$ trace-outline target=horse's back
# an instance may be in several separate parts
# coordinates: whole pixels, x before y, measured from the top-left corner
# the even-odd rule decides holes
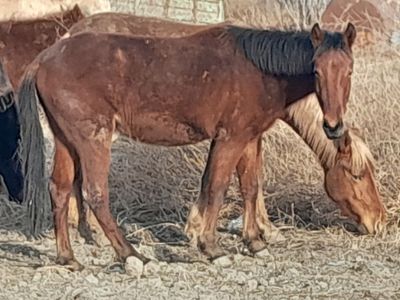
[[[113,33],[118,33],[131,34],[141,36],[168,37],[179,37],[192,34],[215,27],[222,27],[228,25],[228,23],[223,23],[212,25],[197,25],[182,23],[174,21],[151,17],[143,17],[120,13],[111,13],[107,12],[93,15],[86,18],[75,24],[69,31],[69,35],[72,36],[87,31]]]
[[[223,31],[219,29],[214,29],[207,32],[180,38],[147,38],[105,33],[86,32],[58,42],[41,54],[37,79],[40,92],[57,112],[63,111],[63,117],[86,120],[91,118],[83,115],[93,114],[106,116],[109,120],[118,120],[120,132],[150,143],[174,145],[190,143],[212,137],[216,134],[219,120],[232,112],[237,103],[245,98],[245,93],[250,95],[252,89],[244,89],[244,85],[261,83],[260,76],[254,73],[254,67],[242,56],[237,56],[232,45],[217,38]],[[249,74],[248,81],[238,79]],[[80,110],[84,111],[79,118]]]

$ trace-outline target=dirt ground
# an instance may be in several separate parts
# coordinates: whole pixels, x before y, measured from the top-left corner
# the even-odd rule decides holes
[[[184,245],[171,245],[161,242],[145,242],[136,248],[154,260],[145,267],[144,274],[139,278],[134,274],[107,273],[107,266],[112,260],[114,253],[109,245],[102,248],[86,245],[78,238],[73,238],[73,245],[77,258],[86,266],[83,271],[75,273],[54,264],[55,254],[54,240],[51,236],[38,241],[30,241],[15,232],[2,230],[0,234],[0,299],[211,299],[398,299],[400,295],[400,277],[399,234],[397,228],[383,237],[355,237],[338,226],[310,230],[288,226],[282,231],[287,240],[283,243],[272,245],[258,258],[234,253],[235,248],[240,251],[241,244],[239,238],[223,232],[221,241],[232,253],[229,257],[213,263],[209,263],[192,249]],[[125,226],[128,236],[134,235],[137,230],[133,225]],[[13,215],[20,214],[15,207],[8,207]],[[181,238],[172,239],[179,244]]]
[[[230,255],[211,264],[195,250],[188,246],[183,230],[189,207],[196,199],[207,153],[208,143],[170,149],[137,144],[122,138],[115,143],[110,181],[112,211],[128,238],[140,251],[153,259],[139,278],[128,266],[125,274],[108,271],[114,255],[110,245],[100,238],[102,246],[88,245],[71,229],[72,244],[77,258],[85,267],[84,271],[74,273],[65,268],[55,265],[55,240],[51,230],[40,240],[30,241],[22,233],[28,220],[22,207],[9,203],[0,194],[0,299],[270,299],[400,299],[400,233],[399,229],[400,193],[400,49],[388,49],[382,46],[365,52],[357,52],[350,107],[347,119],[361,130],[376,159],[376,176],[379,183],[379,189],[389,213],[389,223],[386,231],[378,236],[359,236],[353,232],[354,226],[339,214],[339,210],[327,197],[323,188],[323,174],[314,155],[302,141],[280,121],[265,136],[265,173],[264,194],[267,200],[270,217],[281,230],[286,240],[269,246],[259,257],[247,256],[239,236],[227,231],[229,225],[242,211],[240,194],[237,189],[237,181],[234,177],[222,211],[219,226],[222,244]]]

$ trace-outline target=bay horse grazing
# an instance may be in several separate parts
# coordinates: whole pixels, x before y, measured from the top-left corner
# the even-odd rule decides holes
[[[18,145],[19,135],[19,127],[17,111],[15,104],[14,92],[9,79],[0,60],[0,176],[2,176],[5,186],[7,189],[10,201],[21,203],[23,199],[23,179],[21,167],[16,154]]]
[[[283,120],[291,126],[304,140],[318,157],[325,173],[325,187],[328,194],[339,206],[344,214],[352,218],[360,224],[359,229],[363,232],[373,233],[385,222],[386,213],[377,189],[373,168],[373,161],[372,156],[366,144],[357,135],[353,130],[348,131],[343,137],[335,142],[327,138],[322,129],[323,116],[315,96],[311,95],[287,108]],[[155,18],[142,17],[120,13],[101,13],[89,16],[73,25],[64,38],[76,35],[86,31],[97,32],[120,33],[151,37],[178,37],[193,34],[210,27],[202,25],[191,25],[178,23]],[[72,202],[70,206],[70,214],[73,214],[74,221],[78,223],[78,229],[83,237],[88,241],[93,241],[87,222],[89,222],[92,228],[98,227],[92,216],[83,203]],[[259,159],[260,166],[257,167],[262,169],[262,159]],[[262,191],[259,192],[262,198]],[[271,223],[271,231],[273,227]]]
[[[279,118],[285,117],[285,108],[314,91],[318,96],[324,117],[324,132],[330,138],[338,138],[343,135],[342,117],[345,112],[350,90],[350,79],[353,63],[351,48],[356,35],[355,27],[350,23],[343,33],[322,31],[317,23],[310,32],[288,32],[255,30],[231,26],[212,27],[189,36],[177,38],[151,38],[102,33],[84,33],[60,41],[41,53],[27,70],[19,90],[22,145],[20,152],[25,178],[24,200],[30,202],[35,227],[43,216],[43,208],[46,204],[47,185],[44,179],[43,139],[38,116],[36,99],[42,104],[55,138],[56,151],[50,188],[56,235],[58,262],[76,269],[80,267],[73,254],[69,240],[67,221],[68,202],[74,186],[89,205],[114,248],[121,262],[133,254],[144,262],[148,261],[132,247],[120,232],[109,210],[108,179],[112,136],[116,131],[145,143],[168,146],[191,144],[207,139],[212,139],[206,168],[203,175],[199,200],[192,208],[187,223],[186,232],[211,259],[224,254],[216,242],[216,220],[232,173],[236,166],[243,171],[241,181],[246,183],[243,195],[245,202],[245,224],[244,237],[253,251],[258,251],[266,245],[260,238],[262,230],[269,230],[268,224],[258,224],[255,219],[268,220],[267,216],[257,216],[256,204],[259,179],[253,172],[245,172],[257,164],[261,151],[259,143],[262,134]]]
[[[355,220],[359,225],[359,229],[361,233],[375,233],[380,231],[386,221],[386,211],[379,194],[374,173],[374,158],[368,147],[359,135],[355,129],[348,129],[341,138],[334,140],[328,139],[321,128],[323,121],[323,116],[317,100],[313,94],[304,99],[293,104],[286,109],[287,113],[283,120],[297,133],[301,136],[318,158],[325,174],[324,179],[324,183],[325,189],[328,195],[340,208],[343,214]]]

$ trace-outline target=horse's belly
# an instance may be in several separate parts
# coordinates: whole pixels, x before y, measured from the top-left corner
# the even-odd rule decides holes
[[[137,117],[132,127],[130,125],[130,130],[118,129],[121,133],[139,141],[150,144],[169,146],[175,146],[193,144],[201,141],[210,138],[210,134],[201,126],[187,122],[180,122],[168,117],[158,118],[149,118]]]

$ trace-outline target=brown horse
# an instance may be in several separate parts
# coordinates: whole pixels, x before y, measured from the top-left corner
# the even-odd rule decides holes
[[[78,5],[74,5],[73,9],[58,14],[46,16],[41,19],[36,19],[20,21],[16,21],[12,20],[4,22],[0,22],[0,57],[3,61],[4,67],[8,75],[13,86],[17,87],[26,67],[30,64],[39,53],[54,43],[60,37],[65,34],[70,27],[84,17]]]
[[[317,155],[325,172],[325,187],[330,197],[337,203],[344,213],[358,222],[370,233],[375,232],[376,226],[385,220],[385,212],[377,189],[372,166],[372,156],[368,148],[356,134],[352,133],[347,134],[341,141],[345,144],[351,141],[346,147],[337,147],[342,143],[336,143],[336,147],[325,135],[319,125],[322,121],[323,117],[313,96],[288,107],[284,120],[299,134]],[[74,24],[64,37],[73,36],[86,31],[98,32],[121,33],[152,37],[176,37],[193,34],[208,27],[203,25],[186,25],[155,18],[140,17],[121,13],[100,13],[88,17]],[[90,216],[84,212],[85,208],[84,204],[75,204],[79,211],[73,207],[70,211],[78,224],[78,228],[84,238],[90,241],[92,239],[86,223],[86,218]],[[89,217],[93,227],[97,227],[94,219]],[[348,154],[345,158],[343,151]],[[361,231],[366,231],[361,226]],[[343,159],[347,163],[342,163]]]
[[[386,212],[379,194],[374,173],[373,157],[368,147],[353,129],[346,130],[344,135],[339,140],[331,140],[327,138],[321,126],[323,118],[317,99],[313,94],[287,107],[287,112],[283,120],[304,140],[317,157],[324,171],[325,188],[330,198],[338,204],[344,214],[360,223],[359,229],[361,233],[367,232],[372,233],[380,230],[386,220]],[[88,242],[92,243],[94,239],[92,234],[95,230],[101,235],[101,230],[97,221],[90,210],[86,210],[86,206],[81,203],[76,203],[77,198],[70,202],[69,213],[73,225],[78,227],[80,234]],[[263,231],[263,238],[268,241],[282,238],[277,229],[270,222],[269,229]],[[259,191],[257,199],[257,211],[262,212],[264,208],[264,200],[262,188],[262,184],[259,184]],[[263,161],[260,157],[258,167],[262,178]],[[269,220],[262,222],[256,221],[260,224],[267,224]],[[265,216],[267,213],[258,213],[259,216]]]
[[[350,79],[353,63],[351,48],[356,35],[355,27],[350,23],[343,33],[322,31],[316,23],[310,32],[288,32],[255,30],[229,26],[213,27],[186,37],[174,38],[148,38],[106,33],[84,33],[58,42],[41,53],[27,70],[19,90],[22,145],[20,154],[25,173],[25,200],[31,202],[34,217],[38,220],[43,216],[47,187],[44,177],[43,137],[40,131],[36,99],[42,104],[55,137],[56,153],[50,187],[57,243],[58,262],[78,268],[69,240],[67,221],[68,203],[74,184],[80,195],[89,205],[114,248],[120,262],[132,255],[146,261],[126,240],[119,230],[109,210],[108,181],[112,135],[116,131],[146,143],[168,146],[191,144],[207,139],[212,139],[207,165],[202,180],[199,202],[193,206],[188,219],[187,232],[211,258],[224,254],[216,242],[215,230],[217,217],[233,170],[237,166],[245,202],[245,228],[243,234],[253,252],[266,246],[260,237],[263,230],[269,230],[269,224],[261,224],[255,221],[267,222],[267,215],[260,216],[256,208],[260,177],[258,173],[261,155],[261,135],[279,118],[283,118],[287,107],[310,93],[316,92],[324,115],[324,132],[330,138],[339,138],[343,133],[342,117],[345,112],[350,90]]]

